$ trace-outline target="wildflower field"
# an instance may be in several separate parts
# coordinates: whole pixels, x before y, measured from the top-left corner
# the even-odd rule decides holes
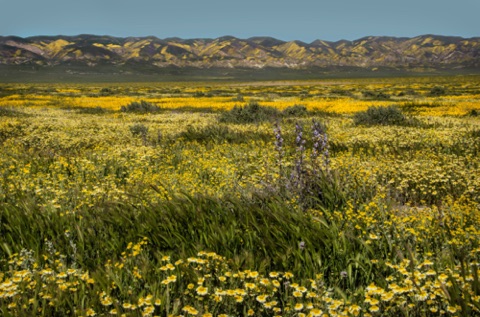
[[[306,81],[241,83],[15,84],[0,84],[0,316],[480,316],[480,76],[464,77],[345,79]]]

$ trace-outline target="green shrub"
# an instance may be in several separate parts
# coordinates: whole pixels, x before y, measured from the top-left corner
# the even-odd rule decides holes
[[[432,88],[429,93],[430,96],[442,96],[446,94],[446,89],[444,87],[440,86],[436,86]]]
[[[148,131],[148,127],[142,124],[135,124],[129,127],[129,129],[133,136],[138,137],[146,138]]]
[[[0,107],[0,117],[17,117],[26,116],[26,114],[15,109],[11,108],[4,107]]]
[[[352,92],[348,90],[345,90],[336,88],[331,90],[330,93],[333,94],[340,96],[345,96],[349,97],[353,96]]]
[[[410,89],[407,89],[398,93],[398,96],[414,96],[419,94],[413,89],[409,88]]]
[[[477,109],[474,109],[470,110],[467,114],[467,116],[473,117],[477,117],[479,115],[479,111],[475,110]]]
[[[239,123],[237,124],[253,123],[271,120],[278,118],[280,114],[278,110],[272,107],[262,106],[256,102],[251,102],[243,106],[234,106],[234,108],[227,112],[222,113],[219,118],[219,122],[230,123]]]
[[[145,113],[156,112],[161,110],[161,108],[154,104],[142,100],[139,102],[133,102],[126,106],[122,106],[120,110],[120,111],[125,112],[134,112]]]
[[[409,125],[410,121],[402,112],[397,106],[389,106],[387,107],[369,107],[366,111],[360,112],[355,113],[353,119],[355,125]]]
[[[383,92],[377,92],[365,91],[363,92],[362,93],[364,98],[370,99],[381,100],[386,100],[390,99],[390,95],[387,94]]]
[[[99,93],[101,94],[99,95],[106,96],[113,95],[115,93],[113,89],[108,87],[105,87],[101,89]]]
[[[306,106],[302,105],[294,105],[288,107],[283,110],[283,114],[286,116],[304,116],[308,114],[308,112]]]

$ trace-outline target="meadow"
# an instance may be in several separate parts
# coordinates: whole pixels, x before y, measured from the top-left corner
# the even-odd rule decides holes
[[[444,316],[480,316],[480,76],[424,77],[252,82],[0,84],[0,316]]]

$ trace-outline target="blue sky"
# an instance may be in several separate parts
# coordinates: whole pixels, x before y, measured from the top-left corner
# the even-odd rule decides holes
[[[121,36],[143,36],[152,35],[162,38],[170,37],[193,38],[212,38],[228,35],[244,38],[255,36],[270,36],[284,40],[300,40],[308,42],[318,39],[333,41],[344,39],[351,40],[371,35],[384,36],[410,37],[425,34],[449,35],[467,37],[480,36],[480,0],[405,0],[401,1],[381,0],[236,0],[137,0],[133,1],[111,0],[0,0],[0,35],[15,35],[23,37],[37,35],[68,35],[91,34]]]

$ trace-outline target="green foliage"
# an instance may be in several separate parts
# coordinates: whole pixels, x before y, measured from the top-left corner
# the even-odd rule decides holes
[[[5,107],[0,107],[0,117],[22,117],[27,116],[26,114],[13,108]]]
[[[330,90],[330,93],[340,96],[344,96],[349,97],[353,96],[352,92],[351,91],[338,88],[337,88]]]
[[[480,129],[474,129],[476,130],[472,130],[470,133],[471,136],[475,138],[480,138]]]
[[[326,170],[321,170],[314,172],[311,170],[306,170],[302,186],[299,193],[302,200],[302,205],[304,209],[318,209],[323,211],[326,216],[328,221],[331,219],[330,214],[336,210],[343,210],[345,207],[347,202],[346,187],[336,171]]]
[[[18,122],[16,123],[12,122],[8,122],[8,123],[1,125],[0,126],[0,144],[8,139],[19,138],[25,135],[27,129],[27,125],[24,123]]]
[[[398,93],[398,96],[402,97],[403,96],[415,96],[419,94],[413,89],[409,88],[410,89],[407,89]]]
[[[263,106],[256,102],[250,102],[244,106],[234,106],[230,111],[224,112],[219,116],[219,121],[225,123],[234,123],[239,124],[256,123],[270,120],[274,120],[275,118],[279,117],[280,113],[277,109],[271,107]]]
[[[146,138],[148,131],[148,127],[143,124],[139,123],[138,123],[129,127],[129,129],[133,136],[138,137]]]
[[[103,88],[99,91],[100,95],[104,96],[108,96],[116,94],[115,93],[115,92],[112,88],[106,87]]]
[[[308,113],[306,106],[302,105],[294,105],[286,108],[282,112],[284,116],[292,116],[297,117],[306,116]]]
[[[186,130],[178,134],[179,137],[187,141],[194,141],[202,143],[214,142],[219,143],[225,142],[230,143],[243,143],[250,142],[253,140],[261,140],[268,141],[271,137],[271,135],[262,132],[246,131],[244,132],[236,131],[226,125],[215,124],[204,126],[199,126],[189,125]]]
[[[0,208],[1,230],[3,241],[9,250],[20,250],[25,247],[37,250],[37,254],[48,253],[44,240],[53,241],[56,250],[67,255],[66,261],[75,263],[85,269],[94,272],[102,268],[108,259],[117,259],[128,242],[144,236],[153,243],[152,254],[162,253],[180,256],[195,256],[199,251],[210,250],[230,258],[242,255],[234,269],[244,269],[248,267],[257,267],[264,271],[289,271],[301,279],[310,277],[328,268],[320,263],[346,264],[348,259],[343,252],[337,252],[341,247],[336,240],[338,233],[336,227],[327,228],[322,222],[314,222],[308,215],[291,209],[280,197],[255,195],[241,198],[225,197],[221,200],[216,198],[199,196],[193,197],[179,195],[167,202],[138,209],[127,205],[110,202],[98,205],[92,210],[63,216],[58,213],[42,213],[36,208]],[[348,246],[352,251],[369,253],[354,237],[348,237]],[[364,275],[355,282],[369,282],[369,277]],[[3,258],[8,257],[4,247],[0,252]],[[299,241],[305,242],[306,248],[298,248]],[[76,253],[72,249],[72,240],[76,245]],[[69,230],[69,235],[65,235],[65,230]],[[335,280],[340,272],[336,272]],[[0,262],[0,267],[6,264]],[[41,236],[45,240],[37,239]],[[331,278],[327,275],[327,282]]]
[[[207,142],[212,142],[210,141],[218,142],[224,140],[230,142],[236,139],[234,131],[224,125],[211,125],[200,127],[189,125],[186,130],[179,134],[179,138],[180,137],[188,141]]]
[[[480,115],[480,112],[475,109],[470,110],[467,114],[467,116],[474,117],[476,117]]]
[[[355,113],[353,117],[354,123],[356,125],[409,125],[411,122],[402,112],[397,106],[391,106],[385,107],[369,107],[366,111],[360,112]]]
[[[429,91],[429,95],[434,97],[441,96],[445,95],[446,93],[446,89],[442,86],[435,86]]]
[[[142,100],[138,102],[133,102],[129,104],[126,106],[122,106],[120,110],[120,111],[125,112],[149,113],[161,111],[160,107],[152,103]]]
[[[363,97],[367,99],[378,100],[388,100],[390,99],[390,95],[386,93],[382,92],[375,92],[369,91],[366,91],[362,92]]]

